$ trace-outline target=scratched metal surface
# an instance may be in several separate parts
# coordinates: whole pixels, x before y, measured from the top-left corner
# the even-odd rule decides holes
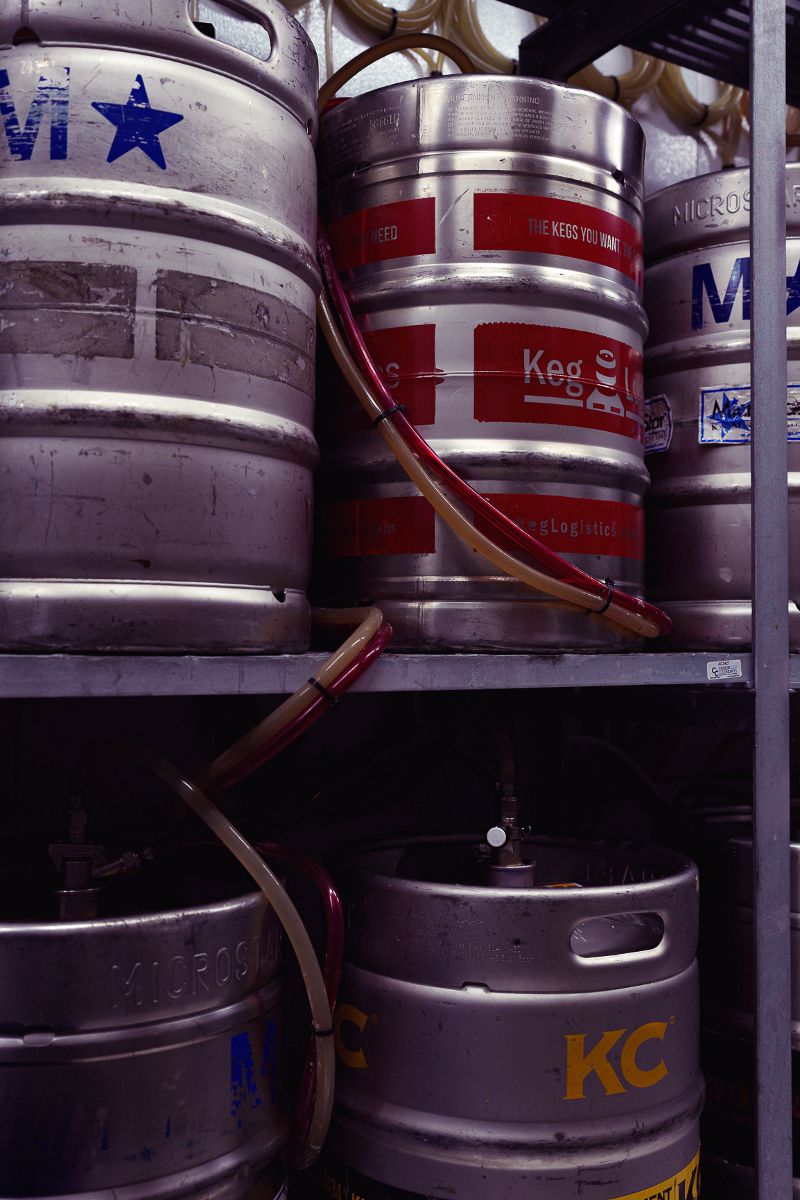
[[[632,108],[646,132],[645,189],[649,193],[678,181],[719,169],[722,164],[713,139],[706,133],[691,134],[680,128],[666,115],[651,95],[646,95]],[[533,17],[498,0],[479,0],[479,13],[486,35],[500,51],[514,58],[520,40],[533,28]],[[254,22],[245,20],[215,0],[199,0],[200,18],[215,23],[218,36],[258,56],[263,55],[268,35]],[[419,73],[407,57],[396,55],[375,63],[342,89],[342,95],[355,95],[413,77]],[[374,40],[369,31],[354,24],[335,7],[333,18],[333,64],[336,69]],[[319,55],[321,80],[326,77],[324,42],[325,0],[310,0],[293,11],[313,41]],[[600,69],[612,73],[623,73],[630,64],[630,51],[621,48],[599,59]],[[686,72],[689,85],[703,103],[712,100],[716,93],[716,83],[694,73]],[[736,161],[739,166],[747,162],[748,145],[745,138]],[[410,0],[397,0],[396,8],[407,8]]]

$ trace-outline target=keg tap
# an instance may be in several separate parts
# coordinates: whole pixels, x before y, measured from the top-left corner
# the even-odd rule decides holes
[[[51,843],[48,848],[49,855],[60,876],[61,886],[55,890],[59,920],[92,920],[98,916],[98,898],[100,891],[97,881],[136,871],[146,862],[153,861],[153,851],[148,848],[137,851],[127,850],[111,861],[107,860],[105,847],[89,841],[87,835],[87,813],[79,796],[73,796],[70,801],[67,836],[64,840]]]
[[[494,825],[487,831],[486,841],[491,854],[485,868],[487,885],[498,887],[513,888],[534,886],[534,864],[525,858],[524,841],[527,830],[520,824],[519,803],[517,795],[515,766],[512,741],[506,726],[500,720],[492,720],[492,731],[498,753],[499,769],[499,780],[498,785],[500,816],[499,823]]]

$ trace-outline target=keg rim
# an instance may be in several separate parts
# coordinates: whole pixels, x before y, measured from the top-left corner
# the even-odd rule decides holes
[[[129,932],[132,925],[138,930],[147,930],[151,927],[173,922],[188,923],[194,920],[228,916],[233,917],[241,913],[246,913],[252,908],[263,907],[265,916],[272,912],[272,907],[258,888],[254,890],[204,904],[178,905],[149,912],[130,913],[122,916],[102,916],[81,920],[60,920],[56,919],[8,921],[0,918],[0,937],[61,934],[66,935],[70,933],[84,935],[89,929],[110,937],[119,931]]]
[[[330,855],[329,865],[334,874],[351,873],[384,881],[390,885],[413,887],[420,886],[433,890],[439,895],[476,895],[508,898],[547,897],[549,903],[574,903],[577,895],[585,898],[607,896],[615,892],[634,896],[639,889],[650,889],[663,885],[676,886],[698,878],[698,868],[690,858],[678,852],[651,844],[578,839],[543,835],[526,836],[524,845],[587,852],[593,855],[613,853],[623,859],[626,853],[647,865],[664,868],[664,873],[653,879],[603,885],[592,884],[573,889],[560,889],[542,885],[511,890],[474,883],[459,883],[402,878],[369,866],[367,859],[371,855],[396,849],[478,846],[484,838],[484,833],[438,834],[424,834],[390,835],[385,838],[363,838],[347,843]]]
[[[638,168],[619,183],[619,199],[633,207],[641,220],[644,196],[643,161],[645,137],[644,130],[636,117],[615,101],[586,89],[555,81],[529,77],[492,74],[470,75],[454,74],[445,76],[416,78],[394,83],[354,96],[339,98],[343,100],[320,115],[320,147],[323,164],[328,157],[325,141],[337,133],[340,125],[350,120],[353,114],[396,96],[400,98],[422,88],[432,91],[455,92],[478,82],[481,86],[501,86],[511,95],[552,95],[584,102],[593,110],[588,123],[594,130],[602,114],[619,124],[626,150],[622,158],[638,162]],[[606,169],[589,154],[579,154],[574,143],[568,140],[573,133],[515,133],[509,129],[508,133],[485,148],[506,155],[509,149],[522,156],[532,154],[552,158],[571,158],[601,170]],[[356,154],[336,154],[334,163],[327,162],[325,172],[333,182],[347,176],[357,164]],[[423,155],[468,152],[468,146],[448,142],[448,134],[441,134],[430,147],[418,145],[414,152]],[[386,148],[369,164],[375,168],[404,156],[408,151],[396,149],[392,140],[388,138]],[[416,124],[419,129],[419,110],[416,108]]]
[[[669,184],[646,196],[644,206],[645,264],[651,266],[686,251],[703,249],[726,242],[750,242],[750,216],[749,207],[750,167],[744,166],[713,171]],[[787,198],[787,238],[800,235],[800,190],[790,205],[788,194],[790,188],[800,189],[800,162],[786,162],[785,167]],[[693,202],[705,202],[709,211],[704,215],[686,207]],[[731,196],[738,196],[735,210],[728,207]],[[684,207],[683,217],[679,213],[680,206]],[[720,206],[712,206],[717,199]]]
[[[509,75],[494,73],[474,75],[455,73],[448,75],[415,77],[407,80],[398,81],[352,96],[336,97],[337,103],[327,108],[320,116],[320,131],[324,132],[327,126],[337,119],[342,119],[346,111],[343,106],[352,102],[367,102],[393,91],[421,85],[427,88],[450,87],[456,83],[475,80],[492,85],[500,84],[521,91],[531,88],[583,97],[600,108],[607,107],[619,113],[640,136],[644,138],[644,132],[640,122],[629,110],[616,101],[585,88],[554,80],[550,80],[536,76]]]

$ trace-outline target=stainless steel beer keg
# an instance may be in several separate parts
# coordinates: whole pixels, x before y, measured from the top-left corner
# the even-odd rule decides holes
[[[171,881],[152,866],[132,883],[119,884],[128,900],[104,907],[98,920],[47,920],[39,906],[10,921],[20,896],[11,893],[6,870],[0,937],[0,1196],[129,1200],[275,1200],[284,1182],[278,1158],[287,1138],[287,1118],[282,1107],[283,1023],[279,925],[260,894],[244,894],[205,875],[192,876],[184,862]]]
[[[755,1124],[756,1099],[753,1034],[753,985],[752,842],[747,838],[735,838],[719,850],[709,866],[708,908],[702,940],[702,960],[704,972],[703,1066],[707,1082],[707,1100],[703,1123],[703,1176],[711,1197],[719,1195],[736,1200],[754,1200]],[[800,1199],[800,843],[794,841],[791,847],[792,1008],[793,1111],[795,1156],[793,1196]]]
[[[715,173],[667,188],[647,201],[647,268],[646,303],[651,330],[647,351],[648,461],[653,483],[648,500],[648,592],[673,618],[675,641],[685,646],[746,645],[751,641],[750,570],[750,331],[749,170],[743,169]],[[786,402],[789,446],[790,544],[795,545],[800,534],[798,487],[800,424],[800,275],[798,271],[800,220],[800,163],[786,167],[787,257],[787,304],[789,383]],[[792,647],[800,647],[800,559],[793,553],[790,562],[789,612]]]
[[[0,646],[76,650],[301,650],[307,647],[309,615],[305,591],[311,549],[312,471],[318,454],[312,432],[316,267],[313,251],[316,220],[315,124],[316,58],[307,36],[276,0],[237,0],[236,12],[261,31],[262,58],[215,39],[211,25],[191,22],[187,0],[133,0],[113,7],[99,0],[0,0],[0,199],[3,251],[0,267],[0,336],[3,444],[0,501]]]
[[[502,867],[487,867],[476,854],[477,840],[415,842],[353,852],[341,874],[348,911],[346,966],[335,1016],[339,1065],[334,1116],[321,1186],[331,1197],[358,1195],[368,1200],[413,1196],[482,1200],[489,1195],[511,1200],[571,1200],[585,1192],[603,1200],[698,1197],[698,1119],[703,1094],[699,1066],[697,964],[698,879],[694,865],[671,853],[527,838],[524,844],[533,882],[498,882]]]
[[[560,85],[519,77],[453,76],[394,85],[342,103],[322,117],[320,139],[328,235],[371,349],[394,396],[444,460],[517,523],[587,571],[642,594],[642,500],[647,478],[643,463],[642,341],[646,326],[640,301],[643,132],[628,112],[601,97]],[[343,406],[337,435],[326,452],[321,494],[323,585],[331,598],[374,598],[391,620],[399,646],[528,648],[633,645],[583,612],[538,596],[496,571],[454,537],[407,481],[378,436]]]

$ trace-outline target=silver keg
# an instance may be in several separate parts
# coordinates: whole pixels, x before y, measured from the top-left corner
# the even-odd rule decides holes
[[[557,84],[512,77],[452,76],[393,85],[338,105],[321,120],[320,146],[328,235],[366,337],[393,397],[445,461],[520,526],[584,569],[640,595],[643,581],[642,500],[647,480],[643,459],[642,341],[647,326],[640,301],[643,134],[630,114],[604,98]],[[392,620],[397,645],[455,648],[609,647],[632,642],[584,612],[539,596],[497,571],[456,539],[406,480],[375,431],[365,427],[351,405],[338,413],[338,432],[327,449],[320,497],[324,586],[329,596],[347,600],[373,598]]]
[[[653,482],[647,506],[648,592],[673,618],[675,643],[691,648],[751,643],[750,406],[750,331],[749,168],[715,173],[669,187],[648,200],[646,304],[651,330],[647,351],[648,462]],[[800,163],[786,167],[787,263],[787,296],[789,383],[786,400],[789,448],[790,545],[800,537],[798,498],[800,459],[800,276],[798,266],[800,223]],[[800,647],[800,559],[792,553],[790,564],[789,616],[792,647]]]
[[[9,921],[8,870],[0,932],[0,1187],[1,1197],[57,1197],[61,1200],[275,1200],[284,1183],[280,1155],[288,1134],[283,1094],[283,1014],[279,924],[260,894],[243,894],[207,875],[192,876],[183,862],[171,880],[152,866],[132,883],[119,883],[124,900],[103,908],[103,919],[60,921],[29,916]]]
[[[346,965],[335,1016],[338,1065],[335,1109],[320,1188],[334,1199],[352,1194],[371,1200],[410,1195],[449,1199],[570,1200],[589,1192],[599,1200],[697,1199],[701,1079],[699,1071],[697,964],[698,878],[694,865],[674,854],[529,838],[525,856],[533,865],[534,886],[485,886],[487,875],[473,842],[422,840],[353,853],[341,874],[348,914]]]
[[[707,878],[709,900],[701,944],[704,970],[703,1067],[707,1083],[707,1099],[703,1122],[703,1177],[712,1197],[718,1195],[735,1200],[752,1200],[756,1193],[754,1174],[756,1102],[753,1032],[754,975],[753,970],[752,844],[748,837],[729,840],[710,860]],[[792,1012],[793,1137],[795,1152],[793,1198],[800,1200],[800,843],[794,841],[791,846]]]
[[[0,503],[0,645],[14,649],[197,651],[299,651],[308,647],[309,610],[305,592],[311,552],[315,311],[318,276],[313,251],[316,221],[315,121],[316,59],[308,38],[277,0],[236,0],[240,21],[259,32],[260,58],[217,39],[210,23],[192,23],[187,0],[132,0],[112,7],[102,0],[0,0],[0,197],[3,255],[0,265],[0,339],[3,431]]]

